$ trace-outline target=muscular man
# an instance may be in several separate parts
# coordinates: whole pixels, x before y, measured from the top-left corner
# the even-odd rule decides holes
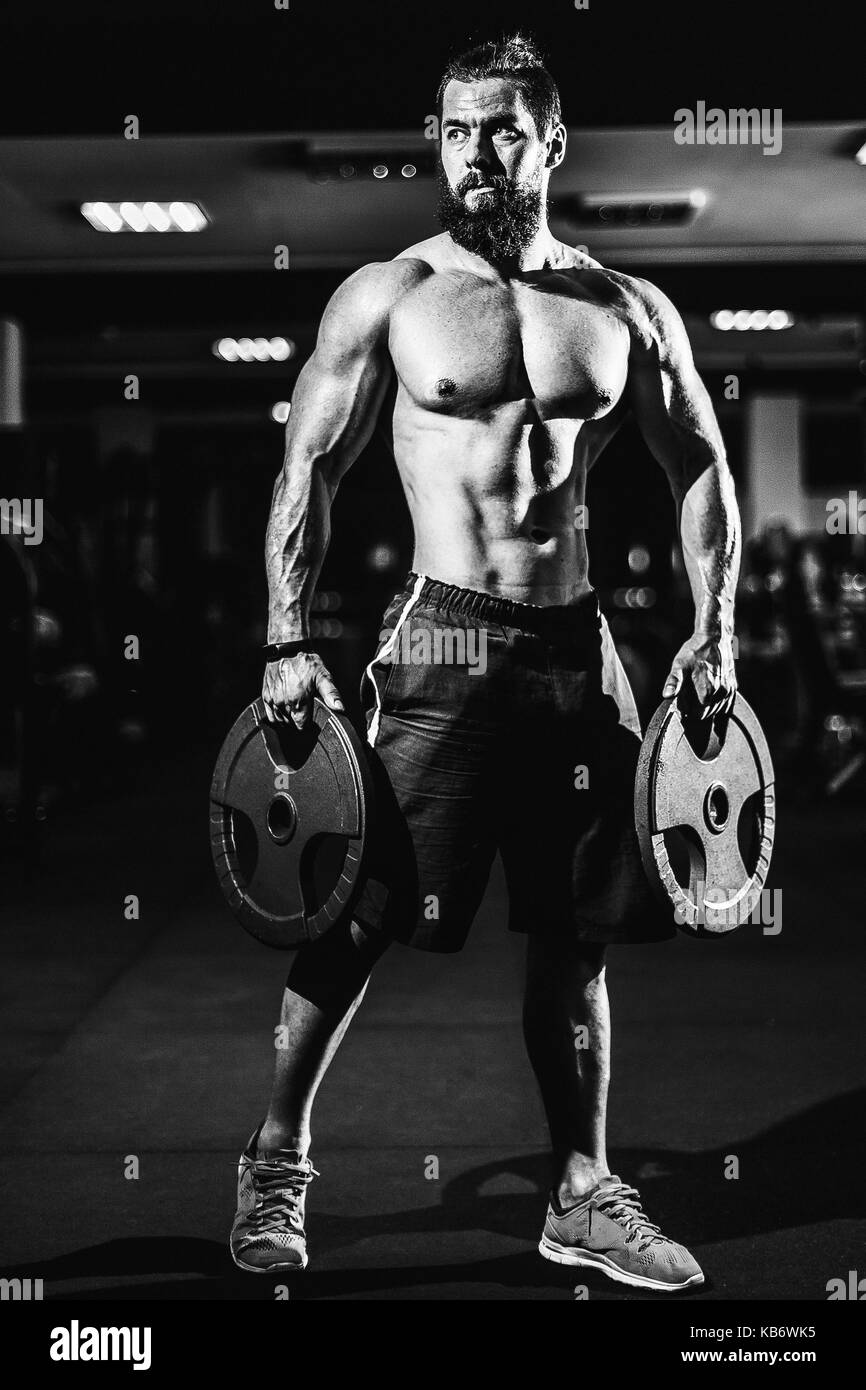
[[[384,948],[394,939],[431,951],[459,951],[481,900],[494,854],[501,852],[509,890],[509,928],[528,935],[524,1032],[549,1124],[556,1172],[539,1250],[551,1261],[600,1269],[617,1281],[671,1291],[703,1282],[698,1263],[644,1215],[637,1191],[609,1172],[604,1143],[610,1042],[605,946],[673,936],[672,916],[660,916],[643,874],[633,823],[632,791],[641,732],[631,691],[589,579],[582,510],[587,473],[630,410],[670,481],[695,605],[694,629],[675,657],[664,691],[676,693],[687,673],[708,715],[734,698],[733,606],[740,545],[737,506],[716,420],[677,312],[651,283],[614,272],[554,238],[545,220],[548,180],[566,152],[557,90],[532,44],[519,36],[482,45],[450,64],[440,84],[440,234],[350,276],[326,306],[315,351],[298,378],[267,536],[271,644],[290,644],[266,669],[262,694],[270,717],[304,726],[314,694],[341,710],[339,694],[321,659],[307,650],[310,604],[329,539],[329,510],[339,483],[384,415],[391,426],[394,456],[414,524],[414,567],[385,614],[382,643],[363,681],[380,828],[353,920],[297,952],[280,1014],[287,1046],[277,1051],[271,1105],[241,1158],[232,1254],[241,1268],[265,1272],[302,1269],[307,1259],[303,1223],[312,1101]],[[425,649],[434,656],[418,662],[400,656]]]

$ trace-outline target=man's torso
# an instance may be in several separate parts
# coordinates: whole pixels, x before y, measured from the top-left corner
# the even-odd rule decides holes
[[[579,252],[566,249],[562,268],[529,272],[505,282],[469,271],[455,259],[450,238],[441,235],[408,250],[392,264],[400,271],[389,321],[389,350],[396,378],[391,424],[394,454],[415,527],[414,569],[448,582],[530,603],[572,603],[589,591],[584,492],[588,470],[623,418],[631,341],[630,318],[634,311],[624,278],[603,270]]]

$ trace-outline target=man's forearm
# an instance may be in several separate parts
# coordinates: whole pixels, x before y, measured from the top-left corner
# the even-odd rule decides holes
[[[268,643],[295,641],[309,637],[309,611],[330,537],[330,510],[332,497],[322,461],[286,464],[275,485],[265,544],[266,568],[269,592]]]
[[[735,591],[739,572],[741,545],[740,517],[732,478],[726,464],[720,463],[704,469],[683,497],[680,515],[680,530],[685,564],[695,603],[695,632],[733,636]]]

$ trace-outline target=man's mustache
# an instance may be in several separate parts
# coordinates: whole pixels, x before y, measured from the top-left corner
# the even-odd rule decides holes
[[[455,186],[455,193],[460,197],[464,197],[468,192],[481,187],[490,187],[497,192],[504,191],[509,185],[508,179],[502,175],[492,175],[488,176],[476,175],[468,175]]]

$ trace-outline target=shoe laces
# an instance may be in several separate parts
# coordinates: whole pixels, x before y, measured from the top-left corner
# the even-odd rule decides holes
[[[622,1223],[628,1232],[626,1238],[627,1244],[638,1240],[640,1252],[655,1242],[664,1243],[665,1239],[657,1225],[649,1221],[642,1209],[638,1190],[622,1183],[604,1189],[596,1196],[594,1204],[610,1218]]]
[[[288,1225],[299,1231],[303,1230],[301,1209],[306,1187],[319,1174],[308,1160],[301,1165],[282,1159],[247,1159],[247,1168],[251,1177],[255,1206],[248,1219],[254,1222],[260,1232],[281,1229]]]

